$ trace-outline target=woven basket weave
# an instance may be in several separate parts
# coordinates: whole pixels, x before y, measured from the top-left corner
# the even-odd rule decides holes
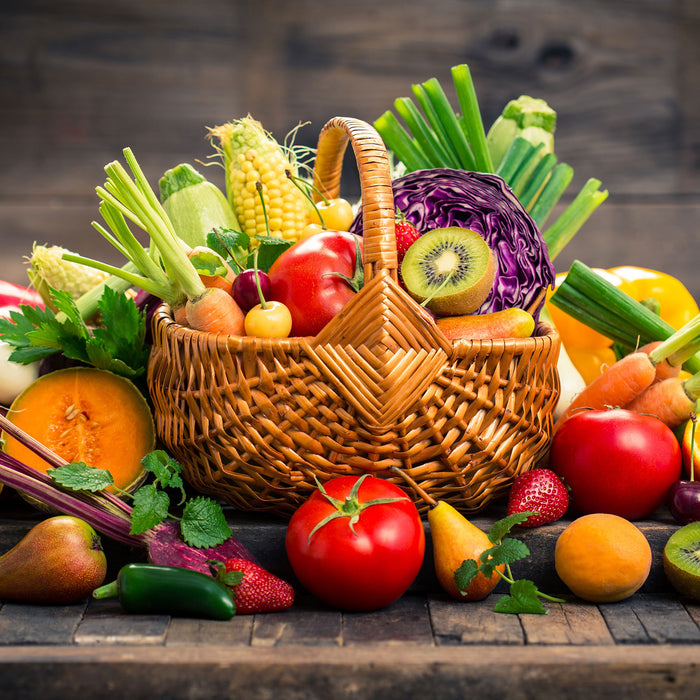
[[[338,196],[343,155],[350,141],[357,161],[363,202],[363,241],[364,287],[316,337],[273,339],[217,335],[190,330],[175,323],[166,304],[157,311],[153,322],[154,337],[148,375],[158,434],[163,444],[185,467],[184,478],[198,491],[217,497],[240,509],[272,512],[287,517],[307,498],[319,480],[371,472],[405,486],[406,482],[389,468],[399,467],[433,498],[446,501],[464,513],[476,512],[504,492],[519,473],[529,470],[548,447],[559,386],[556,364],[561,340],[553,328],[541,323],[532,339],[449,342],[397,282],[394,206],[388,157],[383,143],[373,127],[359,120],[337,117],[326,123],[319,137],[314,179],[331,197]],[[422,513],[428,507],[418,493],[411,494]]]

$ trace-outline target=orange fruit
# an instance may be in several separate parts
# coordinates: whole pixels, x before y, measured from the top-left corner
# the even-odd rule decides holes
[[[555,547],[555,568],[561,580],[579,598],[593,602],[613,602],[622,600],[634,594],[646,581],[651,567],[652,555],[650,545],[641,530],[628,520],[612,514],[596,513],[583,516],[574,521],[560,534]]]

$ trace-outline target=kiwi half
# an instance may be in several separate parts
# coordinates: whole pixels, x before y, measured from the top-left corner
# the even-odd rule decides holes
[[[404,284],[409,293],[420,303],[426,302],[425,306],[439,316],[447,316],[469,314],[477,310],[490,294],[495,279],[496,267],[495,257],[483,237],[477,232],[467,228],[450,227],[434,229],[423,234],[408,248],[401,266],[401,273]]]
[[[678,592],[695,600],[700,600],[700,520],[683,526],[670,537],[664,549],[664,571],[671,584]]]

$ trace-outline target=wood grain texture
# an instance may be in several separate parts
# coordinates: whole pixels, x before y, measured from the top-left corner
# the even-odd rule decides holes
[[[130,145],[152,182],[178,162],[208,161],[214,150],[206,139],[208,127],[251,112],[280,139],[299,122],[310,122],[299,131],[298,141],[314,146],[320,127],[332,116],[345,114],[372,122],[400,96],[411,95],[411,84],[436,76],[454,101],[449,70],[453,64],[469,63],[487,127],[508,100],[523,93],[546,98],[558,112],[557,153],[576,170],[572,193],[589,177],[598,177],[610,192],[610,215],[599,214],[567,252],[592,261],[662,263],[697,289],[691,264],[675,260],[672,253],[697,236],[700,175],[700,12],[695,0],[582,0],[573,4],[562,0],[439,0],[407,9],[399,0],[343,2],[263,0],[253,3],[201,0],[197,3],[125,0],[103,3],[80,0],[58,3],[41,0],[7,0],[0,9],[0,240],[3,249],[1,275],[13,279],[23,278],[18,262],[35,241],[71,245],[81,252],[114,261],[115,256],[89,224],[98,215],[94,188],[104,181],[103,166]],[[648,201],[663,201],[670,210],[648,223],[644,206]],[[216,184],[223,184],[219,167],[206,170]],[[358,192],[350,175],[346,193]],[[658,232],[668,229],[674,234],[659,241]],[[689,201],[696,209],[677,207]]]

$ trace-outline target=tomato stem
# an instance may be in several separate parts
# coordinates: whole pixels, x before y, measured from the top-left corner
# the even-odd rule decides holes
[[[308,535],[309,543],[315,532],[331,521],[343,517],[349,518],[349,527],[354,536],[358,536],[354,526],[359,520],[361,513],[366,509],[372,506],[392,503],[404,500],[409,500],[407,496],[392,498],[381,498],[360,502],[358,496],[360,485],[370,474],[363,474],[353,485],[351,490],[344,500],[338,499],[328,494],[323,486],[314,475],[319,491],[336,509],[336,510],[318,522]]]
[[[358,292],[362,287],[364,283],[364,272],[362,264],[362,256],[359,243],[359,239],[355,234],[355,267],[353,277],[351,278],[339,272],[329,272],[322,274],[322,277],[336,276],[341,278],[346,281],[353,291]]]

